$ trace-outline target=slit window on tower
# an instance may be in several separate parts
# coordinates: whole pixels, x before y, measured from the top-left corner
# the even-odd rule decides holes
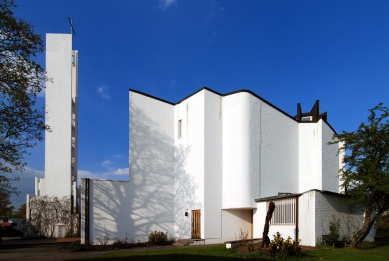
[[[178,123],[178,139],[181,139],[182,135],[182,120],[179,120]]]

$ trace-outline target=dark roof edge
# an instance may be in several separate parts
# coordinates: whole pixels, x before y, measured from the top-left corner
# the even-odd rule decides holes
[[[281,199],[286,198],[299,197],[302,195],[312,191],[316,191],[322,193],[335,194],[333,195],[347,196],[347,195],[330,191],[324,190],[312,189],[301,193],[293,194],[293,193],[286,195],[277,196],[273,196],[261,198],[255,199],[255,202],[260,202],[267,201],[275,199]]]
[[[337,133],[333,127],[326,121],[323,120],[323,122],[327,124],[327,126],[335,133],[333,134],[337,134]]]
[[[249,90],[243,89],[231,92],[224,94],[222,94],[209,88],[205,86],[204,86],[197,91],[191,94],[175,103],[170,102],[150,95],[133,89],[129,89],[129,91],[138,93],[157,100],[173,105],[176,105],[196,94],[203,90],[206,90],[222,97],[238,93],[245,92],[246,92],[252,95],[265,103],[280,112],[294,121],[297,122],[297,120],[292,116],[282,110],[266,100],[253,92]]]
[[[162,99],[151,95],[145,93],[140,91],[136,90],[130,88],[129,90],[130,92],[134,92],[148,97],[154,99],[155,99],[162,102],[172,105],[176,105],[176,104]]]

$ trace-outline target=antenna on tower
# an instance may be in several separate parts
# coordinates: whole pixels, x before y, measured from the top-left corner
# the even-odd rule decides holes
[[[70,24],[71,30],[71,34],[72,34],[76,35],[72,22],[72,21],[69,16],[68,19]]]

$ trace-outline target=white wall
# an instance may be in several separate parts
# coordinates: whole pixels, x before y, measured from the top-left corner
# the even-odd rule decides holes
[[[174,106],[168,103],[157,100],[135,92],[130,91],[130,179],[127,196],[128,204],[130,211],[130,218],[124,224],[135,240],[146,241],[149,233],[154,230],[168,232],[169,236],[173,236],[174,214]]]
[[[300,146],[299,157],[299,167],[300,171],[299,184],[299,192],[304,192],[312,189],[325,190],[340,193],[338,173],[342,156],[337,156],[338,144],[328,145],[328,142],[332,141],[332,138],[334,133],[327,123],[320,119],[317,123],[299,123],[299,142]]]
[[[204,153],[204,200],[204,226],[204,238],[222,238],[222,219],[221,215],[222,201],[222,121],[221,108],[222,97],[206,90],[204,90]]]
[[[245,92],[240,92],[223,98],[223,204],[223,208],[255,208],[255,198],[274,196],[281,192],[298,193],[298,123],[286,115],[249,93]]]
[[[90,180],[89,192],[90,200],[90,244],[99,244],[99,240],[103,240],[106,235],[109,237],[109,245],[117,238],[120,239],[124,239],[127,232],[130,240],[133,236],[135,240],[137,236],[143,236],[134,233],[134,227],[139,226],[142,222],[146,223],[150,213],[139,213],[139,215],[145,214],[145,218],[143,220],[139,218],[137,219],[132,216],[133,212],[130,199],[129,199],[133,194],[130,188],[129,182],[123,181],[94,180]]]
[[[321,189],[321,175],[319,175],[321,168],[321,147],[322,143],[320,131],[319,127],[317,123],[300,123],[299,126],[299,192],[303,192],[307,191],[311,189]]]
[[[246,91],[223,97],[222,103],[223,128],[223,208],[256,208],[255,199],[261,197],[274,196],[281,192],[289,192],[294,193],[298,192],[298,174],[299,170],[298,159],[298,123],[289,117]]]
[[[333,130],[324,121],[320,120],[318,123],[320,128],[322,129],[322,180],[323,178],[322,185],[322,189],[325,190],[338,193],[340,192],[340,184],[339,179],[337,176],[340,168],[339,161],[339,157],[337,156],[339,145],[335,144],[330,145],[327,143],[331,141],[334,134]]]
[[[251,118],[251,94],[244,92],[234,94],[222,97],[222,126],[223,130],[222,139],[222,168],[223,172],[222,181],[222,209],[247,208],[251,208],[255,207],[254,199],[259,196],[258,160],[255,160],[258,156],[259,151],[251,151],[251,139],[254,135],[253,122]],[[253,162],[250,160],[254,158]],[[257,171],[254,172],[255,167]]]
[[[299,154],[298,123],[294,120],[262,101],[261,108],[261,128],[256,133],[261,134],[260,153],[260,160],[261,164],[260,175],[261,180],[260,197],[276,196],[279,192],[298,193],[299,166],[298,161]]]
[[[97,239],[107,234],[112,238],[124,239],[127,233],[129,239],[147,241],[149,233],[155,231],[168,232],[169,237],[173,237],[174,225],[174,110],[173,105],[130,90],[130,182],[125,182],[102,180],[91,180],[90,187],[90,215],[91,231],[90,238],[94,244],[99,244]]]
[[[204,139],[205,135],[204,124],[205,110],[204,103],[204,91],[201,91],[176,105],[174,109],[174,129],[175,133],[174,138],[175,142],[174,171],[174,197],[175,237],[180,238],[191,238],[191,211],[201,209],[201,237],[204,238],[204,162],[205,158],[204,153]],[[178,120],[182,121],[182,134],[180,139],[178,139]],[[189,211],[189,217],[184,216],[185,211]]]

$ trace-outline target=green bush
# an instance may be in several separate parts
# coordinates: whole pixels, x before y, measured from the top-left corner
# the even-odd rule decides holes
[[[167,233],[168,235],[167,231],[166,233],[158,231],[154,231],[149,234],[148,243],[155,245],[166,245],[170,243],[168,240]]]
[[[80,235],[76,233],[73,233],[75,232],[71,229],[72,230],[69,230],[66,232],[64,237],[67,238],[79,237]]]
[[[262,256],[262,252],[260,250],[256,250],[256,251],[249,252],[246,254],[246,258],[258,258]]]
[[[78,242],[73,242],[69,245],[73,247],[75,251],[82,251],[91,250],[91,247],[86,246],[85,244],[81,244],[81,243],[77,241]]]
[[[269,245],[269,248],[271,256],[276,257],[280,257],[284,258],[290,256],[296,256],[300,255],[301,249],[300,245],[299,247],[300,240],[292,240],[289,236],[286,240],[282,238],[281,234],[278,231],[273,237]]]
[[[336,218],[333,214],[332,217],[332,221],[329,222],[329,225],[330,235],[339,235],[340,227],[341,227],[340,223],[340,219],[336,219]]]

